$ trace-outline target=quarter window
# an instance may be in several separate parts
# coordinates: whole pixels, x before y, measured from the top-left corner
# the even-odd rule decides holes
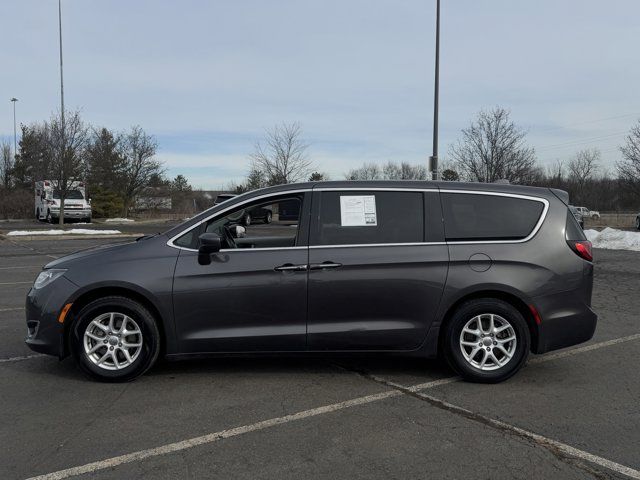
[[[312,245],[342,245],[398,243],[416,243],[424,241],[424,201],[422,192],[369,191],[332,191],[330,192],[320,192],[320,203],[317,213],[317,220],[312,233]]]
[[[448,241],[481,240],[516,240],[525,238],[531,233],[538,222],[544,207],[543,202],[514,197],[484,194],[442,193],[441,197],[445,224],[445,236]]]

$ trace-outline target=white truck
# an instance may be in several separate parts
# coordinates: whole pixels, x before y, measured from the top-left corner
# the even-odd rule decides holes
[[[600,213],[597,211],[593,211],[588,209],[588,208],[581,206],[583,207],[576,207],[579,213],[585,218],[598,219],[600,218]]]
[[[60,214],[60,207],[61,199],[60,190],[56,188],[57,181],[47,180],[35,182],[35,217],[39,220],[45,220],[50,223],[58,222]],[[77,220],[87,222],[91,222],[91,206],[90,199],[86,199],[86,186],[84,182],[78,181],[73,181],[65,199],[64,206],[64,220]]]

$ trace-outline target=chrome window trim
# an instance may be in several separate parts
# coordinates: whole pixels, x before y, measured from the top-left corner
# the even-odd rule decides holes
[[[439,193],[469,194],[499,196],[517,198],[539,202],[544,205],[543,210],[538,221],[528,236],[524,238],[516,240],[480,240],[458,241],[448,241],[445,243],[452,245],[475,244],[515,244],[528,242],[531,239],[537,234],[545,220],[549,209],[549,201],[545,198],[519,194],[502,192],[496,192],[467,190],[441,189]]]
[[[400,186],[396,187],[327,187],[299,189],[266,194],[248,199],[213,214],[175,235],[166,242],[167,246],[181,250],[197,252],[197,249],[177,246],[173,242],[178,238],[213,218],[232,209],[253,201],[266,198],[298,193],[332,191],[401,191],[430,192],[500,196],[516,198],[539,202],[545,205],[538,221],[529,235],[523,239],[513,240],[482,240],[460,241],[392,243],[368,244],[319,245],[284,247],[273,247],[238,249],[223,249],[219,252],[287,250],[302,249],[371,247],[449,245],[480,244],[515,244],[527,242],[537,234],[545,220],[549,209],[549,202],[546,198],[507,192],[497,192],[474,190],[442,189],[434,188],[416,188]]]
[[[213,218],[214,217],[240,206],[263,198],[276,197],[290,194],[310,192],[313,190],[309,188],[307,189],[300,189],[269,193],[250,198],[221,210],[206,217],[197,223],[170,238],[166,243],[167,246],[181,250],[192,251],[198,251],[195,249],[175,245],[173,242],[178,238]],[[297,247],[268,247],[271,248],[299,248]],[[257,249],[250,249],[253,250],[265,250],[262,248]],[[227,251],[231,249],[223,249]]]
[[[422,192],[436,192],[440,191],[436,188],[424,188],[402,187],[373,187],[369,188],[363,187],[347,187],[343,188],[335,187],[321,187],[312,189],[314,192],[335,191],[399,191]]]
[[[408,242],[406,243],[387,243],[365,244],[353,244],[331,245],[315,245],[307,247],[310,249],[338,248],[366,247],[387,247],[402,246],[406,247],[415,246],[423,246],[442,245],[446,245],[446,242]]]

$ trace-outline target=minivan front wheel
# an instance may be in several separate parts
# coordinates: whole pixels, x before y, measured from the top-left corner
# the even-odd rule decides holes
[[[83,372],[100,381],[115,382],[130,381],[143,374],[156,362],[160,349],[160,335],[154,318],[144,306],[126,297],[112,296],[95,300],[81,309],[74,324],[71,337],[71,345],[75,359]]]
[[[515,374],[526,362],[530,346],[530,333],[525,320],[517,309],[510,304],[501,300],[488,298],[473,300],[465,303],[457,309],[447,326],[445,333],[445,354],[450,365],[467,380],[485,383],[495,383],[503,381]]]

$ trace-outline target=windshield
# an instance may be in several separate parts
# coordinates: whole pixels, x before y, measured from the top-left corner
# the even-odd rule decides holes
[[[84,198],[81,191],[77,190],[71,190],[67,192],[66,199],[79,200],[85,199]],[[60,190],[56,189],[55,189],[53,193],[53,198],[55,199],[59,199],[61,198],[61,194]]]

